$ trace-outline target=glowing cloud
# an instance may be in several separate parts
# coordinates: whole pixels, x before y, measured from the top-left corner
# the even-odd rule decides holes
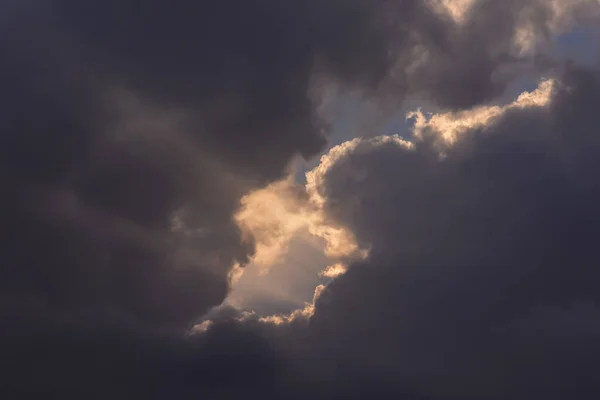
[[[348,229],[329,220],[322,208],[323,202],[319,199],[310,197],[310,190],[294,182],[292,176],[281,181],[271,184],[264,188],[252,192],[242,198],[241,207],[235,217],[236,222],[246,236],[255,242],[256,250],[252,262],[265,270],[280,261],[287,251],[291,239],[298,234],[306,233],[323,240],[325,255],[332,258],[351,258],[364,256],[364,250],[360,249],[352,233]]]
[[[417,139],[422,139],[426,132],[436,132],[447,146],[454,143],[461,134],[476,128],[483,128],[510,110],[519,108],[538,107],[543,107],[549,103],[555,83],[555,80],[543,80],[534,91],[522,93],[516,100],[509,104],[504,106],[483,106],[464,111],[435,114],[427,116],[421,110],[413,111],[407,114],[407,119],[414,119],[413,133]]]
[[[457,25],[463,24],[467,20],[469,12],[473,6],[478,0],[429,0],[428,4],[432,9],[440,14],[446,15],[452,19]]]
[[[329,278],[334,278],[338,277],[342,275],[347,271],[347,267],[344,264],[338,263],[327,267],[327,268],[319,273],[319,276]]]
[[[326,286],[324,285],[318,285],[315,289],[313,300],[311,303],[306,303],[304,308],[295,311],[289,314],[276,315],[265,317],[259,318],[259,322],[267,323],[276,325],[280,325],[292,322],[299,319],[308,319],[313,316],[315,308],[315,303],[316,301],[322,293]]]
[[[462,111],[426,115],[420,110],[409,113],[407,118],[414,118],[413,142],[404,139],[398,135],[380,136],[368,138],[356,138],[333,147],[321,157],[319,165],[306,173],[306,185],[297,184],[291,175],[287,178],[251,192],[242,198],[240,208],[235,217],[235,221],[248,239],[254,241],[256,250],[250,268],[256,266],[266,273],[274,264],[283,261],[292,239],[302,235],[308,235],[322,241],[322,251],[333,262],[318,273],[319,277],[331,281],[345,274],[351,261],[366,258],[370,250],[363,244],[358,244],[353,232],[347,227],[338,223],[329,216],[327,207],[329,202],[327,190],[329,174],[336,165],[352,154],[371,151],[378,146],[393,145],[409,150],[416,150],[418,142],[424,140],[427,135],[441,138],[441,146],[452,146],[462,135],[475,129],[485,129],[510,110],[543,107],[549,104],[557,84],[553,79],[542,80],[534,91],[521,93],[515,100],[506,105],[482,106]],[[311,318],[314,313],[315,302],[327,285],[319,284],[315,289],[312,302],[306,302],[293,312],[262,316],[252,311],[243,313],[241,319],[252,319],[265,324],[281,325]],[[236,283],[244,269],[236,266],[229,275],[233,285],[233,291],[225,304],[244,310],[244,294],[236,296]],[[276,292],[270,284],[257,284],[261,291],[270,295]],[[204,323],[195,327],[195,331],[201,332],[209,328],[211,323]]]

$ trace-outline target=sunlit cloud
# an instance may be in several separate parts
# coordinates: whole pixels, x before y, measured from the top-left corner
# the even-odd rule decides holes
[[[244,234],[255,242],[256,248],[252,262],[262,267],[267,268],[278,262],[285,253],[288,247],[290,238],[297,232],[308,227],[308,213],[305,201],[299,199],[299,193],[294,193],[295,185],[291,178],[282,181],[276,182],[266,187],[252,192],[243,197],[241,201],[241,207],[234,218]]]
[[[330,171],[344,158],[363,149],[370,150],[374,147],[392,144],[410,150],[415,150],[415,144],[429,136],[439,137],[442,147],[452,145],[466,132],[479,128],[484,129],[510,110],[545,106],[550,102],[556,83],[552,78],[541,81],[535,90],[521,93],[511,104],[483,106],[461,111],[427,114],[419,110],[408,113],[407,118],[414,120],[412,142],[397,135],[386,135],[367,138],[355,138],[333,147],[322,156],[318,165],[306,173],[306,185],[296,182],[293,174],[268,186],[250,192],[241,199],[241,205],[234,218],[243,235],[255,244],[255,252],[249,265],[244,268],[236,265],[230,273],[232,291],[225,303],[241,310],[249,310],[251,316],[264,323],[279,324],[289,323],[300,318],[309,319],[314,311],[314,301],[326,287],[313,280],[319,278],[331,281],[345,274],[351,261],[367,258],[369,251],[368,244],[358,242],[353,232],[347,227],[339,223],[328,214],[327,178]],[[311,263],[311,259],[322,266],[320,271],[313,269],[312,278],[300,278],[317,285],[312,302],[302,303],[302,297],[286,292],[285,285],[282,279],[300,279],[297,275],[292,276],[293,264],[299,263],[297,268],[313,268],[302,264]],[[298,309],[289,308],[290,312],[271,315],[253,312],[253,305],[264,301],[282,304],[298,304]],[[298,260],[290,256],[291,244],[299,238],[303,244],[299,249]],[[278,266],[286,265],[287,272],[275,277],[270,271]],[[313,251],[321,256],[310,255]]]
[[[553,79],[542,80],[534,91],[521,93],[518,98],[508,105],[500,106],[482,106],[458,112],[449,112],[434,114],[425,114],[420,110],[412,111],[407,114],[407,119],[414,119],[413,134],[417,139],[422,139],[427,132],[433,132],[437,133],[446,145],[451,145],[459,138],[462,133],[470,131],[476,128],[483,128],[497,119],[510,110],[515,109],[533,107],[543,107],[550,102],[553,90],[556,83]]]
[[[325,285],[320,285],[315,288],[314,296],[312,302],[305,304],[305,307],[294,311],[292,313],[279,315],[275,315],[259,318],[260,322],[272,324],[279,325],[292,322],[299,319],[308,319],[313,316],[315,308],[315,303],[326,287]]]
[[[231,270],[230,271],[228,276],[229,280],[232,285],[238,282],[241,277],[242,277],[244,270],[239,264],[235,264]]]
[[[310,292],[323,278],[332,279],[331,271],[325,274],[319,273],[331,265],[339,265],[338,272],[349,262],[365,258],[369,252],[366,246],[358,243],[352,231],[329,216],[326,207],[326,200],[321,192],[317,190],[315,184],[327,170],[334,160],[334,156],[323,156],[320,165],[306,174],[306,185],[296,182],[293,173],[284,179],[250,192],[241,199],[240,207],[234,219],[246,241],[253,243],[255,250],[248,266],[235,268],[230,274],[231,292],[224,303],[239,309],[257,311],[258,316],[264,316],[274,312],[279,314],[267,318],[269,322],[290,321],[301,316],[308,317],[312,315],[311,306],[304,303]],[[290,310],[288,314],[279,311]]]
[[[205,332],[215,323],[211,320],[206,320],[202,322],[193,326],[188,332],[188,334],[200,334]]]
[[[398,135],[384,135],[371,138],[356,138],[333,147],[326,154],[321,157],[320,164],[312,170],[306,173],[306,188],[312,203],[322,208],[328,199],[325,191],[325,181],[328,171],[339,161],[354,151],[361,145],[367,143],[371,146],[383,145],[391,142],[406,148],[412,148],[413,144]]]
[[[347,270],[347,266],[341,263],[337,263],[329,266],[324,270],[319,273],[319,276],[329,278],[336,278],[344,274]]]
[[[469,12],[472,8],[475,3],[480,0],[429,0],[428,4],[432,9],[440,14],[446,15],[452,19],[456,24],[461,25],[467,20]]]
[[[249,321],[256,321],[256,322],[268,325],[279,325],[288,324],[293,322],[302,320],[307,321],[314,315],[316,301],[321,295],[326,288],[326,285],[319,285],[315,288],[312,300],[309,302],[305,302],[304,306],[289,313],[278,314],[261,317],[253,311],[239,311],[237,315],[233,319],[240,322]],[[191,327],[187,332],[188,335],[202,334],[211,328],[216,323],[209,317],[211,313],[208,314],[207,318]],[[219,312],[219,307],[215,307],[214,311]]]
[[[332,258],[343,258],[364,257],[364,250],[359,247],[352,232],[329,219],[322,207],[324,203],[321,198],[313,197],[310,190],[294,182],[292,176],[284,180],[276,182],[264,188],[252,192],[242,198],[241,207],[235,218],[243,233],[254,240],[256,249],[252,262],[266,271],[272,266],[281,260],[287,253],[291,239],[295,236],[306,232],[313,236],[323,240],[325,255]]]

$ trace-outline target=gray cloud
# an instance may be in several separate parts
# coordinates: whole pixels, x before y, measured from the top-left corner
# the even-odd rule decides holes
[[[446,40],[454,35],[470,36],[420,2],[352,1],[341,6],[333,1],[295,2],[278,7],[267,2],[153,2],[140,9],[131,2],[107,1],[91,5],[65,0],[42,4],[36,1],[7,4],[2,45],[3,121],[3,183],[7,193],[5,212],[10,245],[2,255],[5,290],[37,294],[44,301],[67,305],[122,308],[146,320],[184,323],[221,301],[227,290],[227,273],[233,263],[245,263],[252,252],[252,243],[243,243],[232,217],[244,192],[282,176],[289,161],[297,154],[312,155],[325,143],[308,93],[317,74],[369,91],[389,86],[396,97],[402,97],[408,75],[393,75],[393,69],[411,60],[416,45],[441,58],[416,69],[426,77],[412,92],[431,86],[442,104],[463,105],[490,98],[496,92],[488,88],[489,75],[472,81],[473,94],[465,101],[457,97],[431,79],[430,66],[442,64],[452,52],[467,49]],[[502,61],[484,54],[464,55],[492,65]],[[506,21],[513,20],[517,11],[506,8]],[[453,67],[448,69],[451,82],[458,76]],[[180,232],[171,232],[173,217]],[[502,35],[489,40],[509,40]],[[468,93],[461,87],[455,94]],[[482,70],[473,63],[469,69]]]
[[[373,362],[388,376],[419,387],[422,393],[439,396],[470,396],[492,398],[529,398],[540,393],[551,399],[599,388],[589,380],[589,368],[598,361],[594,351],[598,341],[595,325],[597,301],[594,240],[598,187],[593,176],[598,167],[594,106],[600,93],[596,74],[572,69],[557,88],[549,106],[509,110],[496,121],[468,133],[446,152],[446,158],[440,159],[428,140],[409,150],[392,142],[351,153],[330,169],[328,198],[333,214],[350,225],[361,238],[372,243],[371,259],[364,263],[352,266],[347,273],[333,282],[319,298],[312,323],[322,353],[328,353],[358,367]],[[367,179],[357,180],[357,168],[362,169]],[[584,356],[580,346],[591,350]]]
[[[460,26],[418,1],[292,1],[150,2],[142,7],[130,1],[83,2],[59,0],[8,2],[2,11],[0,141],[2,245],[0,252],[1,335],[2,368],[11,372],[0,388],[9,399],[43,392],[61,397],[224,398],[259,392],[265,397],[322,395],[331,398],[362,394],[478,394],[495,388],[499,397],[515,392],[528,372],[517,369],[504,387],[499,377],[520,360],[516,349],[527,348],[538,326],[548,326],[557,332],[548,343],[558,343],[574,300],[595,303],[593,243],[596,195],[596,141],[592,133],[598,96],[596,77],[589,72],[570,71],[549,109],[512,110],[493,124],[490,135],[469,134],[440,161],[426,141],[410,151],[388,143],[340,158],[325,179],[330,216],[353,229],[359,239],[372,245],[372,257],[335,280],[317,300],[314,319],[301,316],[275,326],[247,315],[211,326],[206,333],[183,339],[177,333],[226,297],[232,265],[246,263],[254,252],[253,243],[243,240],[233,217],[244,194],[282,177],[293,157],[315,155],[325,143],[326,127],[318,117],[318,81],[333,81],[385,101],[401,101],[407,93],[424,96],[440,106],[454,109],[491,101],[501,92],[511,75],[497,77],[499,68],[531,60],[530,55],[514,53],[514,38],[525,3],[479,1]],[[594,307],[576,315],[580,337],[592,341]],[[535,30],[553,30],[552,19],[540,14]],[[541,304],[551,311],[527,320],[527,312]],[[497,324],[508,332],[499,339],[485,330]],[[535,364],[545,342],[523,357]],[[550,363],[540,377],[564,376]],[[528,1],[525,5],[544,12],[544,2]],[[557,357],[573,363],[572,353],[557,351]],[[352,180],[356,167],[366,180]],[[564,379],[578,380],[574,369]]]

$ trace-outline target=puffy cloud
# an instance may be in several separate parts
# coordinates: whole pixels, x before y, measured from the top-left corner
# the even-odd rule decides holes
[[[369,249],[357,243],[353,233],[342,224],[330,219],[322,207],[322,198],[307,186],[296,183],[292,175],[283,180],[275,182],[263,188],[251,191],[241,199],[241,205],[235,216],[235,220],[244,235],[255,242],[255,251],[248,266],[239,270],[238,278],[226,300],[227,304],[243,309],[248,309],[262,316],[267,316],[271,314],[282,315],[302,306],[319,281],[319,277],[326,277],[331,271],[321,274],[320,270],[333,263],[340,266],[337,271],[350,261],[365,258]],[[315,171],[308,171],[307,176],[315,177]],[[293,312],[285,318],[295,318]],[[300,310],[300,314],[309,314]]]
[[[307,233],[323,240],[325,255],[334,258],[355,258],[364,255],[365,251],[360,249],[354,239],[353,234],[342,226],[337,226],[332,222],[328,221],[326,215],[320,207],[320,198],[312,196],[317,195],[309,192],[301,185],[294,183],[291,176],[282,181],[275,182],[264,188],[253,191],[241,198],[241,206],[235,215],[235,219],[243,232],[253,239],[256,243],[256,251],[252,259],[255,264],[267,268],[279,261],[285,254],[292,238],[299,233]]]

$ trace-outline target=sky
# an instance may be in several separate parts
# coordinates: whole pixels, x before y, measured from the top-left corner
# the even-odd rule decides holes
[[[599,397],[600,339],[599,203],[600,7],[598,0],[313,0],[131,1],[7,0],[0,7],[0,162],[2,241],[0,248],[0,398],[120,399],[359,399],[590,399]]]

